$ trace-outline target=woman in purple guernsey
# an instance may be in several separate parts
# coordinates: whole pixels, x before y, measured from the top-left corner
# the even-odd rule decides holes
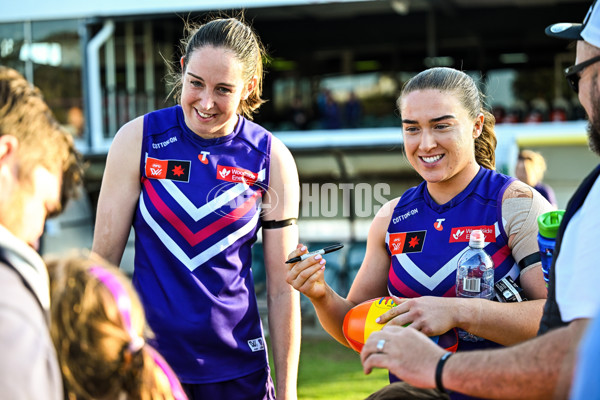
[[[311,299],[322,325],[340,343],[347,345],[342,329],[344,316],[352,307],[366,300],[387,295],[396,296],[397,305],[381,317],[379,322],[402,326],[406,324],[431,336],[443,335],[454,328],[463,329],[486,340],[475,342],[458,341],[458,351],[511,344],[536,336],[546,293],[539,260],[536,217],[552,208],[541,195],[516,179],[495,172],[495,148],[494,117],[483,108],[482,97],[473,79],[463,72],[448,68],[432,68],[417,75],[406,83],[397,104],[402,118],[405,155],[424,181],[382,207],[375,217],[369,231],[365,258],[346,299],[339,296],[324,282],[322,257],[314,256],[292,266],[287,278],[289,283]],[[479,228],[485,234],[486,250],[495,263],[495,282],[509,275],[524,288],[522,295],[530,301],[505,303],[475,298],[456,298],[455,291],[457,260],[467,248],[470,232]],[[289,257],[297,256],[306,252],[301,243]],[[393,344],[380,343],[379,347],[384,354]],[[455,393],[450,398],[462,398]]]
[[[152,343],[174,369],[190,399],[274,399],[276,386],[278,399],[295,399],[300,337],[299,295],[286,282],[285,259],[298,242],[296,219],[298,215],[299,191],[297,171],[292,155],[282,142],[250,119],[261,103],[264,49],[249,25],[235,18],[220,18],[191,29],[180,61],[182,74],[178,77],[180,105],[152,112],[125,124],[116,135],[109,153],[98,205],[93,250],[113,263],[119,265],[132,225],[135,231],[135,266],[132,280],[143,303],[154,338]],[[277,380],[275,388],[271,379],[266,346],[255,294],[251,268],[251,248],[261,227],[267,277],[269,323]]]

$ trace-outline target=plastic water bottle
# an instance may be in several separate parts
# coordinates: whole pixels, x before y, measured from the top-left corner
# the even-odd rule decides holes
[[[494,288],[494,265],[492,259],[484,250],[485,240],[484,233],[480,230],[473,230],[470,235],[469,247],[460,258],[458,262],[456,281],[456,293],[457,297],[473,298],[482,298],[490,300],[494,297],[495,293]],[[459,330],[459,336],[462,340],[471,341],[479,341],[483,339],[463,330]]]
[[[540,251],[541,260],[543,275],[547,288],[548,286],[550,268],[552,263],[557,233],[565,211],[563,210],[555,210],[540,215],[537,220],[539,229],[538,238],[538,243]]]

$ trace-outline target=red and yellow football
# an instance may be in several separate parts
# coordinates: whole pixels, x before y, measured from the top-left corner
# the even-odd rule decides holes
[[[396,305],[391,297],[380,297],[374,299],[368,300],[353,307],[345,316],[343,324],[343,333],[351,348],[360,353],[364,344],[372,332],[381,330],[386,325],[375,322],[376,319]]]
[[[360,352],[371,333],[381,330],[386,325],[375,322],[377,318],[397,305],[391,297],[379,297],[374,299],[368,300],[353,307],[345,316],[343,324],[343,333],[351,348],[358,352]],[[434,342],[449,351],[456,352],[458,344],[458,334],[455,328],[441,335],[430,337]]]

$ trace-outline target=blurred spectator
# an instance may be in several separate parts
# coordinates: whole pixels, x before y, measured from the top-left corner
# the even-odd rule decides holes
[[[74,106],[69,109],[67,113],[67,123],[64,128],[75,138],[81,138],[83,135],[85,125],[85,121],[83,113],[81,108]]]
[[[318,92],[317,96],[317,100],[316,98],[318,112],[320,113],[320,118],[323,115],[326,107],[327,99],[329,91],[328,89],[322,89]]]
[[[541,110],[537,109],[532,109],[528,114],[524,122],[529,123],[538,123],[543,121],[543,114]]]
[[[321,115],[322,125],[324,129],[341,129],[341,121],[339,108],[330,91],[326,90],[324,93],[324,101],[321,106]]]
[[[300,96],[295,96],[292,104],[290,108],[290,119],[295,129],[300,130],[305,130],[308,128],[309,118],[309,113],[307,109],[304,105]]]
[[[506,114],[506,109],[501,105],[497,105],[492,107],[492,113],[495,118],[497,124],[505,122]]]
[[[566,121],[569,119],[568,116],[570,113],[570,106],[568,101],[565,98],[559,97],[553,100],[552,110],[550,114],[550,121],[557,122]]]
[[[362,114],[362,106],[354,91],[350,91],[349,98],[345,105],[345,113],[346,123],[347,127],[352,128],[358,128],[360,125]]]
[[[530,111],[527,117],[525,122],[532,122],[536,123],[548,120],[550,107],[546,99],[539,95],[530,101]]]
[[[517,100],[509,109],[505,118],[503,122],[510,123],[518,123],[524,121],[527,109],[527,106],[523,100]]]
[[[566,112],[564,108],[553,108],[550,115],[550,121],[555,122],[562,122],[567,120],[567,116]]]
[[[545,160],[541,154],[530,150],[521,150],[519,154],[517,164],[515,170],[515,174],[518,179],[534,188],[552,204],[556,209],[557,203],[554,191],[550,186],[542,182],[546,168]]]

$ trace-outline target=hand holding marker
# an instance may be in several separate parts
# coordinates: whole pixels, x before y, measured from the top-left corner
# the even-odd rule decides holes
[[[295,257],[290,259],[285,262],[288,263],[295,263],[306,259],[314,255],[321,254],[325,254],[333,252],[339,250],[343,248],[343,244],[339,243],[332,245],[315,251],[309,252],[301,256]]]

